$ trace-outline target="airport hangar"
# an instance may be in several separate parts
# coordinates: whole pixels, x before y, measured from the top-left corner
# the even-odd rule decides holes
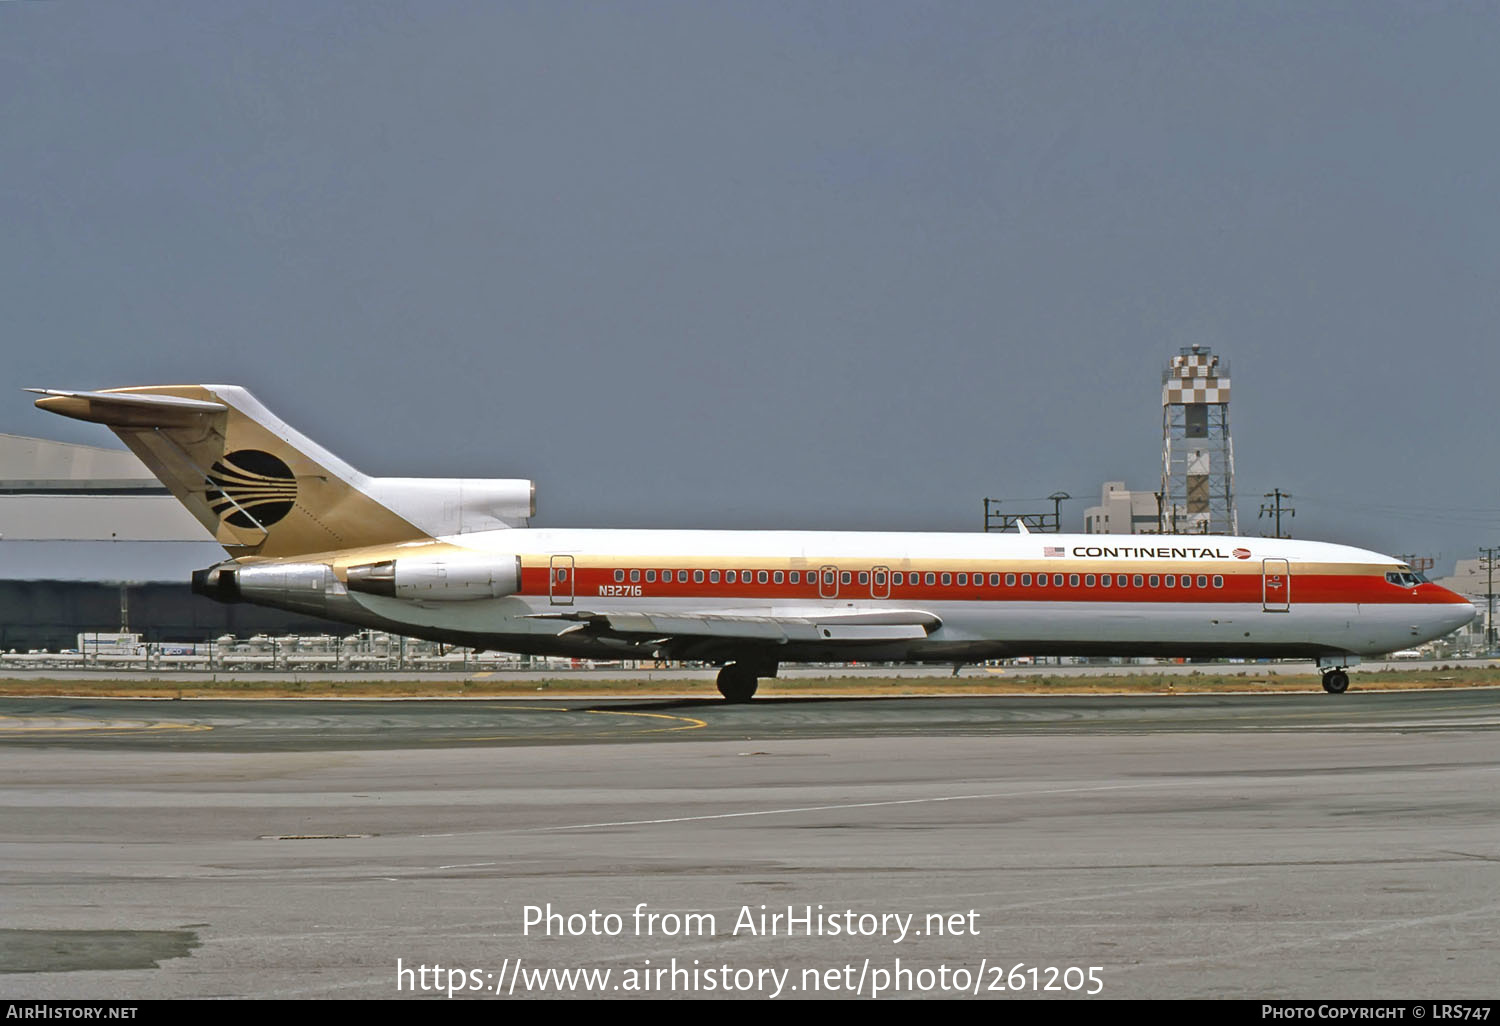
[[[131,452],[0,433],[0,652],[73,649],[81,632],[135,631],[146,642],[203,642],[226,635],[353,634],[354,628],[319,619],[245,604],[224,605],[190,593],[190,572],[224,559],[223,549]]]

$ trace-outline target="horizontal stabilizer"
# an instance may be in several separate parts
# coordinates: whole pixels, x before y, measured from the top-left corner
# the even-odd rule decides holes
[[[202,416],[224,413],[229,407],[222,403],[161,394],[57,390],[32,388],[25,391],[44,395],[34,404],[39,408],[75,419],[115,426],[138,427],[164,427],[183,426]]]

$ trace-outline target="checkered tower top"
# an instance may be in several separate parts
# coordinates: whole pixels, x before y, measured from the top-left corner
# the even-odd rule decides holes
[[[1230,399],[1230,385],[1228,362],[1222,362],[1207,346],[1194,345],[1181,350],[1179,355],[1172,357],[1168,368],[1163,374],[1163,407],[1174,404],[1227,404]]]

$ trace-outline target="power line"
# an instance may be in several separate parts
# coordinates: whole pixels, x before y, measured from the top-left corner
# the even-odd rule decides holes
[[[1298,500],[1319,507],[1335,507],[1342,520],[1369,520],[1414,522],[1456,528],[1493,527],[1500,518],[1500,511],[1493,512],[1483,508],[1462,509],[1449,507],[1425,507],[1395,506],[1373,503],[1350,501],[1327,497],[1311,496],[1303,492]]]

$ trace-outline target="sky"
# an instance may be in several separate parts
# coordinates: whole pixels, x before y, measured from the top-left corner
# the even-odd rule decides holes
[[[1292,535],[1454,560],[1500,542],[1500,486],[1493,471],[1500,325],[1499,5],[1360,2],[655,2],[0,2],[0,344],[10,396],[0,393],[0,431],[114,446],[105,429],[41,414],[20,389],[214,382],[241,384],[300,430],[369,474],[534,478],[541,526],[980,530],[985,496],[1016,512],[1051,508],[1042,497],[1064,490],[1063,527],[1077,531],[1105,481],[1160,487],[1161,370],[1181,346],[1205,344],[1232,363],[1231,419],[1242,534],[1271,531],[1256,515],[1264,492],[1291,492]]]

